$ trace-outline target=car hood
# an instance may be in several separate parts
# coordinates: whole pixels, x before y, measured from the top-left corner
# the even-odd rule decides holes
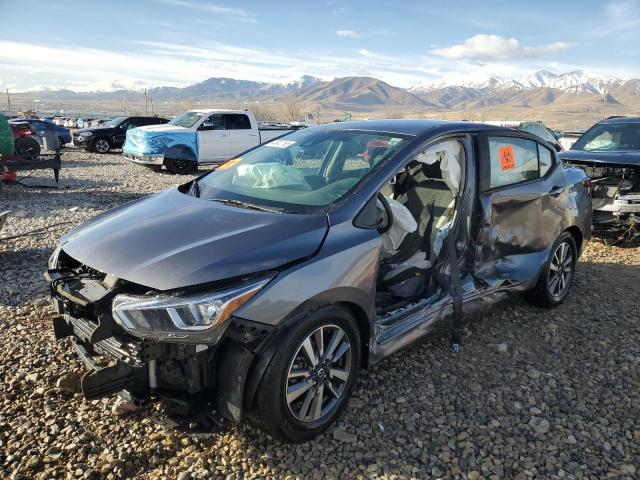
[[[157,133],[178,132],[188,131],[191,132],[196,130],[192,128],[190,129],[183,127],[174,125],[164,124],[158,125],[149,125],[135,128],[135,130],[143,132]]]
[[[595,151],[573,150],[568,150],[563,152],[559,153],[560,158],[564,161],[586,164],[592,164],[596,166],[611,166],[634,167],[640,168],[640,151]]]
[[[105,273],[154,289],[167,290],[196,285],[277,268],[287,263],[310,256],[319,249],[329,227],[326,215],[302,215],[256,211],[234,207],[185,195],[175,188],[124,205],[99,215],[66,234],[61,241],[64,252],[76,260]]]

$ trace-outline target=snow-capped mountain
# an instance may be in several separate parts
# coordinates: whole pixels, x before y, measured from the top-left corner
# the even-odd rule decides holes
[[[487,75],[473,75],[446,77],[433,81],[422,83],[409,89],[413,93],[419,94],[453,86],[492,91],[517,90],[523,91],[538,88],[553,88],[575,94],[590,94],[603,95],[610,94],[612,90],[619,87],[625,83],[623,80],[612,78],[581,70],[560,74],[556,74],[545,70],[541,70],[530,75],[512,78],[505,78]]]

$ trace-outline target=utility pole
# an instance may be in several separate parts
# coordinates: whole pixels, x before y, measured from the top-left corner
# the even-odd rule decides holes
[[[154,113],[153,104],[153,100],[152,96],[149,96],[149,97],[151,112],[152,117]]]
[[[321,124],[320,123],[320,106],[321,105],[317,104],[316,121],[317,125]]]
[[[6,92],[7,96],[8,112],[12,111],[11,110],[11,104],[10,100],[9,91],[7,87]]]
[[[147,95],[147,90],[145,87],[144,91],[145,101],[145,115],[147,115],[148,104]]]

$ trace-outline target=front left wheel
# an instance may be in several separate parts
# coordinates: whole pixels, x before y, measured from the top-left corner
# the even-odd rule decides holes
[[[361,342],[356,322],[349,310],[332,306],[316,310],[296,323],[283,338],[261,381],[257,394],[254,416],[262,428],[275,437],[285,441],[298,442],[312,438],[330,426],[345,408],[359,373]]]

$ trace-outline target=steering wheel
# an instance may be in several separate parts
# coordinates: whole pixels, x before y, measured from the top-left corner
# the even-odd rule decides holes
[[[385,215],[387,220],[386,225],[378,228],[378,232],[382,234],[388,231],[392,227],[393,223],[393,213],[391,209],[390,205],[386,198],[381,192],[378,192],[377,197],[378,202],[382,205]]]

